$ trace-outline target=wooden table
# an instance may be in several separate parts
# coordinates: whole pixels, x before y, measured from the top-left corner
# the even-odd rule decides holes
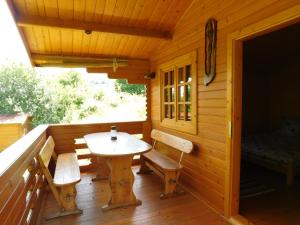
[[[91,153],[97,156],[105,157],[107,159],[107,163],[110,170],[109,183],[111,191],[111,197],[107,205],[102,207],[103,210],[107,210],[119,207],[134,205],[140,205],[141,201],[136,198],[134,193],[132,189],[134,181],[134,177],[133,173],[131,169],[133,156],[139,154],[147,152],[151,150],[152,146],[143,141],[136,138],[126,133],[120,132],[117,133],[117,140],[113,141],[110,138],[110,132],[103,132],[99,133],[96,133],[85,135],[84,138]]]

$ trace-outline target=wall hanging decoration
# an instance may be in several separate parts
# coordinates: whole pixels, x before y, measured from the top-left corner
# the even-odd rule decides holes
[[[205,31],[205,72],[204,83],[206,86],[213,81],[214,78],[216,74],[216,50],[217,30],[217,22],[215,19],[211,18],[206,22]]]

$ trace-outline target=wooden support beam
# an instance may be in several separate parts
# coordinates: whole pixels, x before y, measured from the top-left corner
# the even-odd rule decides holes
[[[127,67],[128,65],[128,60],[115,57],[99,57],[69,56],[54,55],[40,54],[32,54],[32,61],[33,59],[35,65],[41,67],[65,67],[69,68],[84,67],[84,68],[91,67],[98,68],[107,67],[111,68],[116,67]]]
[[[19,27],[50,27],[63,29],[80,30],[88,32],[102,32],[129,35],[154,38],[165,39],[169,40],[173,38],[169,31],[165,31],[149,29],[116,25],[103,24],[99,23],[91,22],[79,21],[67,20],[63,20],[56,18],[51,18],[36,16],[28,16],[22,15],[16,18],[16,22]]]
[[[107,73],[109,78],[114,79],[127,79],[128,83],[135,84],[148,84],[149,80],[144,78],[144,75],[150,71],[150,64],[149,60],[133,59],[129,59],[128,62],[128,66],[126,67],[120,67],[115,71],[114,72],[112,68],[87,68],[87,72],[90,73]]]

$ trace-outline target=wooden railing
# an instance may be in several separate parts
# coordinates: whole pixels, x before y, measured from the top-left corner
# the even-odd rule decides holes
[[[43,125],[36,128],[23,137],[18,141],[3,151],[0,155],[0,223],[4,225],[25,224],[35,224],[38,216],[43,192],[44,179],[40,172],[38,163],[35,159],[35,157],[38,153],[46,140],[46,131],[48,126]]]
[[[28,225],[37,223],[40,208],[43,196],[44,178],[40,171],[39,165],[36,160],[37,155],[49,135],[53,136],[56,145],[55,150],[57,154],[74,151],[74,139],[78,138],[82,138],[85,134],[97,132],[102,132],[110,130],[111,125],[116,125],[118,130],[132,134],[142,134],[144,140],[150,143],[150,136],[151,126],[150,122],[144,121],[139,122],[104,123],[86,124],[69,124],[47,125],[40,125],[23,137],[17,142],[0,153],[0,224],[7,225],[23,224]]]
[[[68,152],[74,152],[74,140],[79,138],[83,138],[84,135],[91,133],[110,131],[111,125],[116,125],[118,131],[122,132],[126,132],[130,134],[142,134],[145,141],[150,142],[150,138],[151,126],[150,122],[144,121],[139,121],[135,122],[130,122],[108,123],[81,124],[65,124],[49,125],[47,132],[48,135],[53,137],[55,142],[55,150],[57,154]]]

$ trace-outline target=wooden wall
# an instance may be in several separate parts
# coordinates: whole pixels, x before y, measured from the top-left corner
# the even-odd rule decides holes
[[[252,24],[298,4],[300,0],[243,0],[245,1],[231,0],[226,1],[218,0],[194,0],[190,7],[185,13],[177,25],[174,30],[173,40],[169,42],[161,44],[155,53],[151,58],[151,67],[153,71],[157,69],[158,65],[179,56],[197,49],[198,53],[198,66],[197,70],[198,78],[198,107],[197,111],[198,115],[198,135],[191,135],[174,131],[160,126],[160,98],[159,75],[151,84],[151,97],[152,101],[151,108],[152,127],[167,131],[173,134],[178,135],[193,141],[196,147],[195,151],[190,155],[184,157],[183,162],[184,170],[181,177],[181,182],[189,188],[198,196],[206,200],[209,204],[220,212],[224,214],[224,190],[226,162],[225,150],[226,148],[226,80],[227,34],[238,30],[250,24]],[[204,33],[205,23],[211,16],[218,20],[217,49],[217,75],[213,83],[207,87],[203,86],[204,68]],[[168,153],[177,158],[176,154]]]

